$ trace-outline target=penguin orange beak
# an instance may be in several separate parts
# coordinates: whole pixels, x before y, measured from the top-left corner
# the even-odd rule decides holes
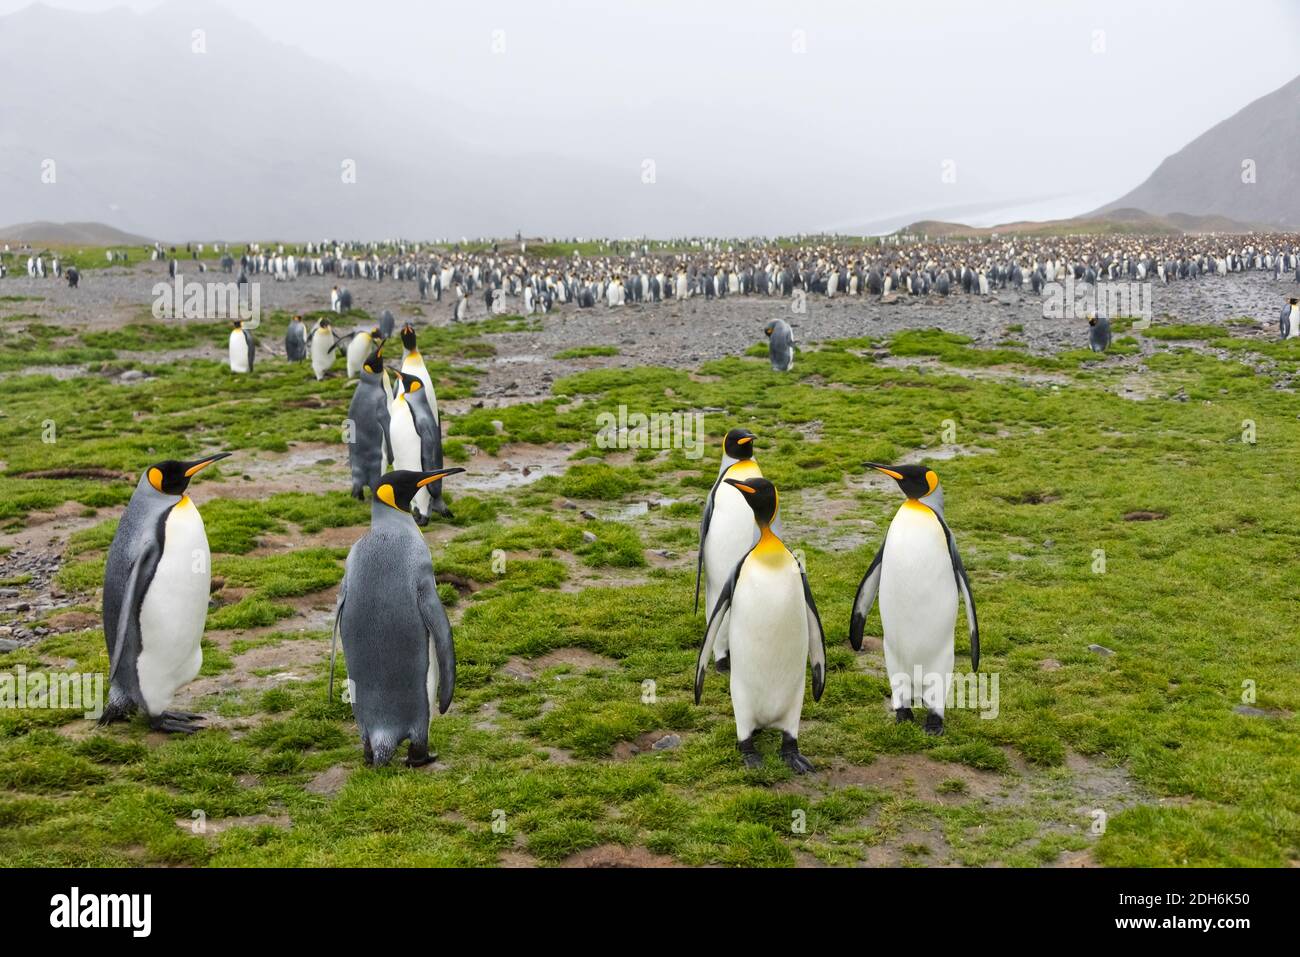
[[[887,475],[897,481],[903,480],[904,476],[900,473],[886,466],[881,465],[874,463],[868,462],[863,465],[881,472]]]
[[[739,490],[743,493],[748,494],[754,494],[756,490],[752,486],[745,484],[739,480],[729,479],[725,479],[726,482]]]
[[[426,473],[416,484],[418,489],[424,487],[449,475],[460,473],[466,471],[463,467],[452,467]]]
[[[755,437],[752,435],[747,435],[742,437],[741,437],[736,440],[737,444],[742,445],[749,444],[753,442]]]
[[[192,464],[185,470],[184,475],[187,478],[191,478],[200,471],[220,460],[231,455],[233,453],[222,452],[203,460],[200,460]]]

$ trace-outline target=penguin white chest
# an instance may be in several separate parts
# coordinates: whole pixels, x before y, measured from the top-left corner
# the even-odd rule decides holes
[[[777,726],[796,736],[803,698],[808,641],[807,613],[799,567],[783,546],[778,546],[785,555],[760,556],[761,544],[745,563],[732,596],[729,627],[731,670],[731,690],[739,737],[743,738],[756,729]]]
[[[356,334],[349,344],[346,358],[348,375],[350,379],[360,374],[362,366],[370,351],[372,343],[371,337],[367,334]]]
[[[707,602],[706,615],[711,615],[718,595],[736,565],[753,545],[758,533],[753,514],[742,493],[723,481],[714,493],[714,507],[704,545],[704,564],[707,577],[706,588]]]
[[[177,689],[189,682],[197,675],[202,663],[201,643],[208,608],[211,574],[210,554],[203,521],[197,509],[187,497],[170,512],[165,525],[163,551],[140,609],[141,650],[137,663],[137,673],[141,692],[151,715],[167,710]]]
[[[1287,339],[1300,337],[1300,307],[1293,306],[1290,311],[1289,322],[1290,324]]]
[[[394,400],[390,412],[390,440],[393,451],[393,468],[400,470],[421,470],[422,466],[420,438],[408,404],[404,395]]]
[[[887,666],[891,674],[898,668],[909,670],[918,663],[928,672],[947,673],[951,671],[958,600],[957,588],[946,536],[938,518],[927,506],[909,501],[900,508],[889,528],[882,561],[879,599]]]
[[[317,379],[322,379],[325,372],[333,365],[333,354],[329,351],[332,344],[331,336],[327,333],[318,333],[313,335],[311,348],[312,366]]]
[[[233,373],[245,373],[249,372],[248,353],[248,346],[243,331],[236,329],[231,332],[229,340],[229,364]]]

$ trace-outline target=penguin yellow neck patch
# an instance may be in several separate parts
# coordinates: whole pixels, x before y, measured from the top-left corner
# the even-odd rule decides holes
[[[762,477],[762,473],[756,463],[751,459],[746,459],[737,462],[730,466],[726,473],[726,477],[737,479],[756,478]]]
[[[397,509],[393,489],[390,484],[382,484],[376,492],[376,497],[390,507]]]

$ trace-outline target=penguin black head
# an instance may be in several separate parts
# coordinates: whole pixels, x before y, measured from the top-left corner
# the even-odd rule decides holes
[[[879,471],[894,479],[909,499],[919,499],[927,497],[939,487],[939,479],[936,473],[924,465],[910,465],[888,466],[872,463],[864,463],[866,467]]]
[[[1294,306],[1300,303],[1300,298],[1292,297],[1288,300],[1290,305]]]
[[[382,349],[382,345],[371,352],[365,361],[363,367],[365,371],[374,374],[379,374],[383,372]]]
[[[728,432],[724,440],[724,451],[726,455],[739,460],[751,459],[753,455],[753,443],[756,436],[747,429],[735,428]]]
[[[189,461],[167,460],[151,466],[146,473],[147,480],[156,491],[169,495],[183,495],[192,477],[204,468],[232,454],[223,452],[199,460]]]
[[[322,318],[319,322],[319,328],[327,330],[332,328],[331,322],[326,318]]]
[[[770,338],[773,333],[774,329],[774,323],[768,323],[764,328],[764,332],[766,336]]]
[[[1098,319],[1094,316],[1090,316],[1087,321],[1089,325],[1095,327]]]
[[[768,527],[777,513],[778,497],[775,486],[768,480],[760,478],[746,480],[730,479],[724,480],[743,494],[755,517],[756,521],[760,527]]]
[[[450,467],[427,472],[405,470],[393,471],[381,476],[376,482],[372,490],[375,498],[398,511],[409,512],[412,501],[419,489],[450,475],[466,471],[461,467]]]
[[[415,329],[408,323],[403,326],[401,333],[401,341],[408,352],[415,351],[417,342]]]
[[[423,382],[419,377],[406,372],[399,372],[404,391],[409,394],[413,394],[423,388]]]

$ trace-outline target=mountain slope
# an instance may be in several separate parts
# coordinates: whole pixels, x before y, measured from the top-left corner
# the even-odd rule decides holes
[[[1178,152],[1165,159],[1146,181],[1129,193],[1090,215],[1098,215],[1131,206],[1161,216],[1179,213],[1201,216],[1215,215],[1276,228],[1300,228],[1300,75],[1283,87],[1260,98],[1198,137]],[[1243,182],[1243,162],[1254,161],[1255,183]]]

